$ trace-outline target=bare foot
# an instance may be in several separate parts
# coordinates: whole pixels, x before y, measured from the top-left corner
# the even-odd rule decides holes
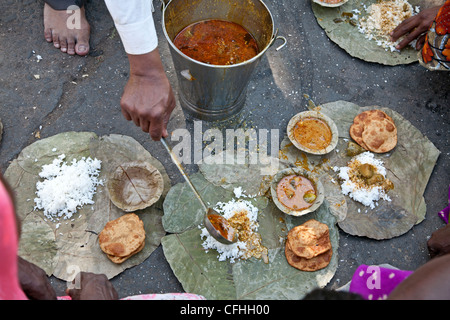
[[[90,26],[86,19],[84,7],[75,11],[70,11],[67,14],[66,10],[55,10],[46,3],[44,6],[44,36],[47,42],[53,42],[54,46],[62,51],[71,55],[77,54],[81,56],[88,54],[89,48]]]

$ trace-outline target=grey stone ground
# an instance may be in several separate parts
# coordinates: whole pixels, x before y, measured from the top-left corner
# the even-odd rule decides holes
[[[285,128],[290,117],[307,106],[306,93],[318,104],[341,100],[351,101],[359,105],[378,105],[392,108],[406,118],[434,143],[441,153],[426,190],[427,214],[426,219],[403,236],[388,240],[380,241],[351,236],[341,232],[338,271],[327,287],[335,288],[347,283],[358,265],[389,263],[399,268],[413,270],[429,260],[426,242],[433,231],[443,226],[443,222],[437,216],[437,212],[447,205],[447,193],[450,180],[450,147],[449,143],[450,119],[449,103],[450,73],[429,72],[418,64],[390,67],[354,59],[328,39],[315,20],[309,1],[266,0],[281,34],[288,39],[288,45],[278,52],[270,47],[253,76],[249,87],[246,106],[236,121],[225,123],[223,127],[234,128],[240,125],[264,128]],[[38,140],[66,131],[91,131],[101,135],[116,133],[132,136],[164,164],[174,184],[183,180],[160,143],[151,141],[149,137],[123,118],[119,106],[120,97],[128,75],[128,62],[110,16],[103,1],[88,1],[87,16],[92,26],[91,53],[86,57],[69,57],[54,48],[43,39],[42,2],[38,0],[2,0],[0,6],[0,117],[4,126],[3,138],[0,147],[0,165],[3,172],[24,147]],[[145,262],[124,272],[112,280],[121,297],[142,293],[183,292],[182,287],[173,274],[159,247]],[[160,40],[160,50],[169,78],[176,90],[176,79],[168,49],[161,28],[161,12],[157,9],[154,15]],[[177,112],[170,128],[185,126],[192,131],[194,120]],[[65,282],[51,278],[58,294],[64,294]],[[204,131],[211,124],[203,122]],[[37,55],[41,55],[43,59],[37,63]],[[196,170],[195,166],[188,168],[192,173]]]

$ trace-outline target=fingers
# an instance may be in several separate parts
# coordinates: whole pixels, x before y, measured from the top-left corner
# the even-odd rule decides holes
[[[412,17],[405,20],[396,27],[391,33],[391,37],[392,41],[396,41],[397,40],[401,37],[415,29],[419,24],[419,21],[413,17]]]
[[[418,37],[422,34],[422,31],[417,28],[410,33],[404,37],[396,47],[396,49],[401,49],[408,45],[409,43]]]
[[[162,137],[166,138],[169,134],[167,130],[167,126],[170,120],[170,117],[172,112],[175,107],[175,101],[172,101],[172,103],[170,107],[170,111],[165,113],[165,115],[163,121],[163,126]]]
[[[56,300],[56,294],[53,288],[48,280],[47,276],[44,270],[20,257],[18,257],[18,269],[19,281],[22,289],[29,299],[44,300]]]
[[[120,103],[123,116],[129,121],[131,121],[143,131],[150,134],[152,140],[158,141],[164,136],[168,136],[167,125],[176,102],[171,86],[166,76],[162,67],[151,70],[157,74],[150,76],[140,76],[132,75],[129,79],[125,87]]]
[[[65,291],[67,295],[71,297],[72,300],[81,300],[80,296],[80,292],[82,292],[78,289],[68,289],[68,287]]]
[[[135,101],[127,101],[127,99],[121,99],[121,107],[122,113],[125,119],[132,122],[143,131],[150,134],[152,140],[159,141],[163,137],[168,137],[167,127],[171,114],[175,106],[175,101],[173,97],[167,102],[160,101],[155,105],[148,105]]]
[[[127,110],[125,105],[124,102],[121,102],[121,110],[123,115],[126,120],[131,121],[132,119],[130,114]]]
[[[148,132],[149,123],[146,124],[145,117],[138,115],[137,111],[133,110],[133,107],[125,102],[121,102],[121,107],[122,113],[125,119],[129,121],[132,121],[137,127],[141,127],[143,131]],[[141,122],[141,118],[143,119]],[[147,128],[147,130],[143,129]]]
[[[112,285],[108,279],[104,274],[97,274],[86,272],[81,272],[79,275],[79,288],[66,289],[66,294],[70,296],[74,300],[117,300],[118,296],[117,292]]]
[[[395,47],[398,49],[402,49],[409,43],[418,37],[418,41],[416,44],[416,49],[421,47],[423,45],[424,41],[421,36],[423,33],[427,32],[438,11],[440,7],[438,6],[436,7],[428,8],[423,10],[418,14],[411,17],[402,22],[397,28],[395,28],[391,34],[391,40],[396,41],[403,36],[406,37]]]
[[[169,114],[165,117],[164,122],[164,124],[162,132],[162,137],[166,138],[169,135],[167,130],[167,126],[170,118],[170,114]]]
[[[150,123],[150,130],[145,132],[149,132],[152,139],[158,141],[163,137],[167,137],[168,135],[167,126],[170,119],[170,115],[175,107],[175,102],[174,98],[171,98],[165,107],[159,110],[155,110],[156,112],[154,113]]]
[[[126,120],[131,121],[144,132],[149,133],[153,140],[158,141],[162,136],[166,136],[167,132],[166,128],[167,124],[166,117],[165,107],[156,106],[150,107],[145,106],[140,108],[136,110],[132,110],[135,109],[125,103],[122,103],[122,113]],[[170,118],[170,111],[168,115]]]
[[[153,141],[158,141],[160,140],[166,125],[163,120],[164,120],[163,114],[158,114],[156,115],[155,115],[150,123],[150,127],[148,131]]]

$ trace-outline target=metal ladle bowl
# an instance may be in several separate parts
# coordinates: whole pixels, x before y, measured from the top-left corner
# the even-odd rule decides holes
[[[182,166],[167,143],[164,137],[161,137],[161,141],[163,145],[170,155],[173,161],[176,165],[183,176],[185,180],[192,190],[204,209],[205,213],[203,221],[205,227],[212,237],[221,243],[229,245],[237,241],[236,233],[234,229],[230,226],[227,220],[222,216],[217,213],[214,209],[207,207],[205,203],[187,175]],[[227,234],[226,238],[223,234]]]

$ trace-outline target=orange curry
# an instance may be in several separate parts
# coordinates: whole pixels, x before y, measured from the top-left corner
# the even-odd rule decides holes
[[[296,124],[293,130],[293,134],[296,141],[301,145],[309,149],[314,151],[318,151],[324,149],[331,143],[332,135],[331,129],[325,121],[321,119],[310,117],[299,120]]]
[[[191,58],[198,61],[214,65],[230,65],[240,63],[250,59],[257,55],[259,51],[256,41],[250,33],[244,28],[238,24],[222,20],[213,19],[211,20],[206,20],[194,23],[188,26],[178,33],[174,40],[174,44],[178,49]]]

